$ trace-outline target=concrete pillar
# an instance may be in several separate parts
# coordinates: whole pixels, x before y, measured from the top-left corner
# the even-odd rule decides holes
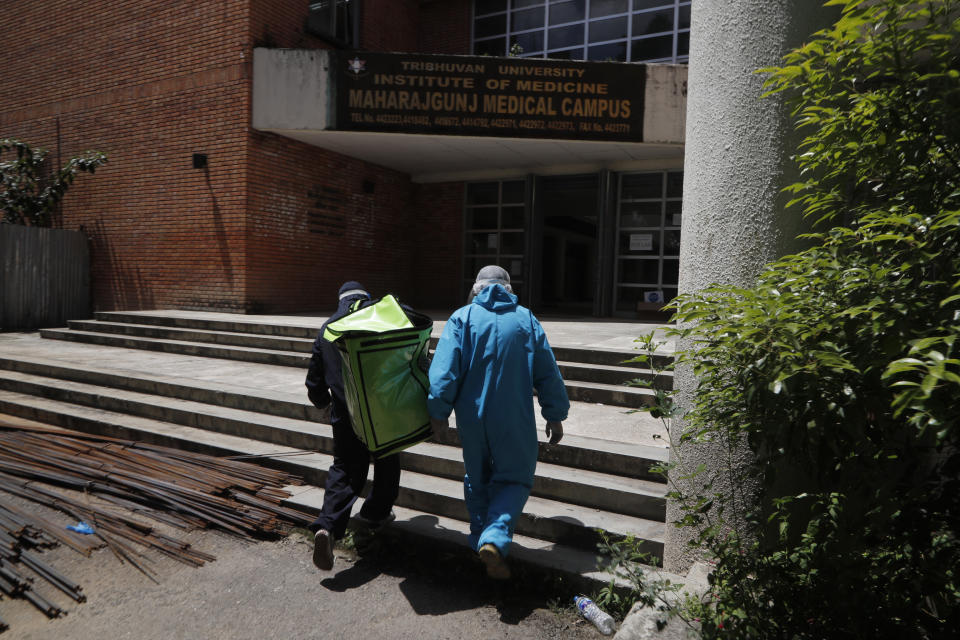
[[[821,0],[729,0],[722,2],[703,0],[693,2],[686,133],[684,191],[679,282],[680,293],[694,292],[714,283],[749,285],[765,263],[800,247],[794,239],[805,228],[797,210],[784,211],[788,196],[780,190],[797,179],[790,159],[799,138],[793,133],[790,112],[783,95],[762,99],[764,77],[754,71],[781,63],[784,54],[807,40],[813,32],[831,24],[839,14],[823,8]],[[687,544],[692,532],[668,526],[664,563],[669,570],[682,571],[694,560]],[[680,453],[691,468],[704,461],[711,468],[726,458],[716,447],[683,448]],[[690,397],[695,381],[689,371],[678,371],[675,383],[682,402]],[[667,510],[668,523],[682,515],[674,503]],[[733,461],[742,465],[746,457]]]

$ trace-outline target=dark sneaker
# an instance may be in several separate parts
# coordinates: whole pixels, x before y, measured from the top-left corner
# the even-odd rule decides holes
[[[372,520],[358,513],[354,518],[355,521],[364,527],[374,531],[378,530],[396,519],[395,511],[391,510],[387,516],[379,520]]]
[[[483,545],[479,550],[479,555],[486,568],[487,575],[492,579],[499,580],[508,580],[511,576],[511,571],[505,559],[494,545],[489,543]]]
[[[328,571],[332,569],[334,564],[333,545],[333,541],[329,532],[323,529],[321,529],[316,532],[314,540],[313,561],[314,565],[321,570]]]

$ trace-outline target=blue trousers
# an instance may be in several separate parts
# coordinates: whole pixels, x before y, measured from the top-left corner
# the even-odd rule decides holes
[[[322,509],[318,517],[309,527],[312,532],[325,528],[336,540],[344,537],[354,503],[363,491],[368,475],[371,458],[369,451],[355,434],[349,420],[341,420],[333,425],[334,449],[334,460],[328,472]],[[392,455],[374,461],[374,476],[370,492],[360,510],[360,515],[372,521],[381,520],[388,516],[399,493],[400,465],[398,455]]]
[[[476,551],[485,544],[493,544],[503,557],[508,555],[514,529],[532,488],[537,458],[537,437],[534,425],[502,424],[486,425],[473,421],[461,421],[458,416],[457,424],[462,446],[466,474],[464,480],[464,498],[470,517],[470,543]]]

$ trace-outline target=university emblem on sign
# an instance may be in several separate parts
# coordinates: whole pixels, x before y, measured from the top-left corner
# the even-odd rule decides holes
[[[349,60],[347,65],[349,71],[355,75],[359,75],[365,71],[366,62],[365,60],[361,60],[357,57],[352,58],[354,59]]]

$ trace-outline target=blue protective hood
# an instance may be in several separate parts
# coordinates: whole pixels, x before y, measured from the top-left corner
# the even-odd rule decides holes
[[[473,304],[478,304],[489,310],[496,311],[505,311],[514,309],[517,305],[517,297],[509,292],[500,284],[493,284],[483,289],[473,300]]]

